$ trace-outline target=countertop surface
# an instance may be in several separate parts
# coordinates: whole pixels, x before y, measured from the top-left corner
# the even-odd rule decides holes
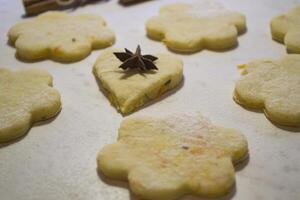
[[[54,76],[54,87],[60,91],[62,98],[62,110],[56,118],[34,125],[25,137],[13,143],[0,147],[0,200],[116,200],[137,199],[128,190],[127,182],[111,181],[96,172],[96,156],[99,150],[105,145],[116,141],[118,127],[123,118],[110,104],[106,97],[100,92],[92,71],[92,67],[97,57],[103,50],[96,50],[84,60],[70,64],[62,64],[48,60],[32,63],[25,63],[15,58],[15,49],[7,44],[7,33],[10,27],[19,21],[24,20],[22,16],[24,12],[21,1],[13,0],[0,0],[0,66],[15,69],[38,67],[48,70]],[[178,55],[184,62],[184,83],[182,87],[171,93],[166,94],[159,100],[144,107],[130,116],[138,114],[153,115],[171,112],[192,112],[199,111],[214,123],[223,126],[238,129],[246,135],[249,144],[250,158],[238,167],[236,173],[236,185],[229,194],[220,199],[227,200],[231,199],[238,200],[300,200],[300,129],[294,129],[276,126],[269,121],[263,113],[250,111],[236,104],[232,98],[235,81],[239,79],[241,75],[236,66],[260,58],[272,58],[276,59],[286,55],[285,47],[271,39],[269,24],[272,17],[285,12],[300,1],[292,0],[263,0],[259,1],[247,0],[225,0],[221,2],[228,8],[242,12],[247,18],[247,32],[238,37],[239,44],[236,48],[223,52],[217,52],[205,50],[189,55]],[[86,6],[70,11],[74,13],[93,13],[104,17],[109,26],[115,31],[117,40],[114,47],[135,49],[136,45],[140,44],[144,53],[170,52],[162,43],[148,39],[145,33],[145,22],[149,17],[157,14],[160,6],[173,1],[167,0],[150,1],[127,7],[119,5],[116,0],[112,0]],[[187,196],[184,200],[199,199],[206,199]]]

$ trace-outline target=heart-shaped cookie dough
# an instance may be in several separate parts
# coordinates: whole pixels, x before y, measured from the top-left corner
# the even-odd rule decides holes
[[[221,196],[228,192],[233,185],[235,178],[234,167],[233,165],[245,158],[248,152],[246,138],[239,132],[235,130],[216,126],[206,119],[198,115],[189,115],[176,114],[166,117],[138,117],[125,119],[121,124],[119,131],[118,142],[107,145],[99,152],[97,160],[98,164],[98,169],[110,178],[120,180],[128,180],[131,189],[133,193],[142,199],[168,200],[177,198],[189,194],[203,196]]]
[[[290,126],[300,126],[300,55],[295,54],[293,55],[288,55],[278,60],[259,60],[251,62],[243,66],[245,76],[236,83],[234,98],[236,102],[247,107],[258,109],[263,109],[267,117],[271,120],[279,124]]]
[[[154,70],[142,72],[137,69],[125,71],[118,67],[122,64],[112,53],[120,50],[107,50],[100,55],[95,64],[93,70],[94,74],[100,82],[100,86],[104,89],[107,96],[111,102],[117,109],[119,111],[124,114],[128,114],[153,99],[160,97],[165,92],[177,86],[181,82],[183,75],[183,63],[178,57],[168,54],[162,54],[154,55],[159,58],[155,62],[155,64],[159,69],[154,71]]]
[[[146,26],[147,33],[150,38],[163,41],[166,45],[166,46],[172,50],[180,52],[194,52],[205,48],[215,50],[221,50],[233,48],[237,43],[237,38],[238,34],[244,32],[246,28],[245,16],[237,12],[225,9],[220,5],[216,3],[212,3],[208,1],[204,2],[199,1],[192,4],[182,3],[178,3],[167,5],[161,8],[159,15],[151,18],[147,21]]]
[[[56,115],[60,110],[61,106],[60,95],[57,90],[51,87],[52,85],[52,76],[46,71],[38,69],[30,69],[14,71],[8,70],[10,69],[0,68],[0,142],[8,142],[25,134],[33,123],[39,121],[48,119]]]
[[[272,19],[271,24],[271,31],[273,39],[280,42],[285,44],[288,52],[295,53],[300,53],[300,5],[298,5],[285,14],[276,17]]]
[[[28,60],[36,60],[49,58],[57,61],[66,62],[71,62],[80,60],[88,56],[93,49],[95,49],[107,47],[113,44],[115,39],[114,33],[108,28],[105,21],[101,17],[90,14],[78,15],[72,15],[61,12],[54,11],[42,14],[32,19],[27,20],[18,23],[11,28],[8,33],[9,40],[16,48],[16,53],[20,58]]]

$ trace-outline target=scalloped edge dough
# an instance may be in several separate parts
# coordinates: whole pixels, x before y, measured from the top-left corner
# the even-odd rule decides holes
[[[50,59],[61,62],[73,62],[81,60],[88,56],[94,48],[95,49],[104,48],[112,45],[115,41],[115,36],[112,30],[107,27],[106,23],[102,17],[90,14],[73,15],[62,12],[54,11],[50,11],[33,18],[19,22],[11,28],[8,33],[9,42],[16,47],[16,54],[18,58],[26,60],[37,61],[44,59]]]
[[[235,102],[247,108],[263,110],[267,118],[271,121],[277,124],[286,126],[299,127],[300,125],[300,55],[294,54],[290,54],[278,60],[259,60],[253,61],[247,64],[243,65],[244,70],[243,73],[245,76],[236,82],[233,98]],[[287,83],[292,84],[288,87]]]
[[[119,131],[118,141],[114,143],[104,146],[98,154],[97,159],[98,171],[112,179],[128,181],[131,190],[134,194],[143,199],[176,199],[185,195],[192,195],[212,197],[221,196],[229,192],[235,181],[235,172],[233,165],[248,157],[248,148],[247,141],[244,135],[237,130],[215,126],[210,121],[199,115],[194,115],[178,113],[175,114],[163,117],[150,117],[148,116],[130,117],[123,120],[120,126]]]
[[[161,41],[170,49],[177,52],[186,53],[193,53],[204,49],[208,49],[218,51],[227,50],[236,46],[238,42],[237,39],[238,35],[246,31],[246,19],[244,15],[238,12],[228,10],[223,8],[219,4],[208,7],[209,5],[200,4],[197,8],[197,4],[193,5],[184,3],[175,3],[173,4],[166,5],[160,8],[159,15],[152,17],[146,21],[146,31],[148,36],[153,39]],[[178,23],[174,22],[174,18],[177,18]],[[184,21],[183,25],[178,22],[181,22]]]
[[[52,87],[52,76],[47,71],[33,68],[14,71],[4,68],[0,68],[0,143],[6,143],[25,135],[33,124],[40,121],[49,119],[57,115],[61,109],[61,104],[60,95],[58,91]],[[17,83],[21,85],[20,87],[16,87]],[[28,92],[24,92],[24,90],[28,90]]]
[[[296,53],[300,54],[300,5],[298,5],[291,9],[285,14],[280,15],[272,19],[270,25],[272,37],[275,40],[285,45],[289,53]]]

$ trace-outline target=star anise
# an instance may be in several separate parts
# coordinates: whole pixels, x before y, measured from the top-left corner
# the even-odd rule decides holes
[[[154,61],[158,59],[157,57],[150,55],[142,55],[140,46],[138,45],[135,53],[133,53],[127,49],[125,47],[125,52],[114,52],[114,54],[119,60],[123,62],[119,67],[120,68],[124,69],[122,70],[137,68],[141,70],[141,71],[154,70],[158,70],[158,69],[154,63]]]

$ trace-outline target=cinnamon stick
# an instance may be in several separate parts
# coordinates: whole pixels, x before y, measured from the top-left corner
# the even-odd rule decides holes
[[[101,1],[99,0],[23,0],[23,3],[26,13],[27,16],[34,15],[50,10],[58,10],[70,8],[75,7],[89,3],[97,1]]]
[[[140,3],[144,1],[150,1],[148,0],[119,0],[120,3],[124,5],[129,5],[137,3]]]
[[[56,0],[23,0],[24,7],[27,15],[30,16],[30,15],[34,15],[50,10],[55,10],[59,8],[60,7],[57,3]]]

